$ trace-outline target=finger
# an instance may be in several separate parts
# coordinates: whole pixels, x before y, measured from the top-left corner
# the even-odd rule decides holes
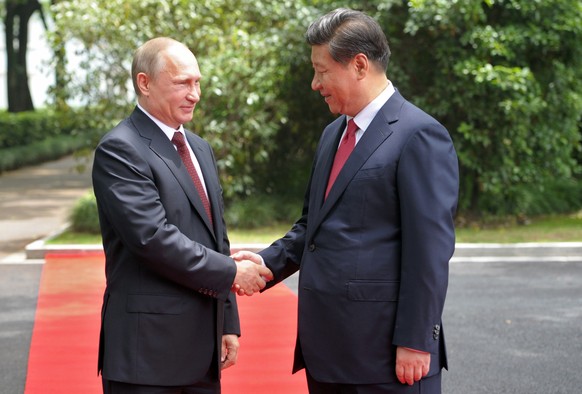
[[[259,291],[265,288],[266,286],[266,281],[261,277],[258,281],[258,285],[259,287],[257,291]]]
[[[422,373],[423,372],[421,367],[417,367],[415,368],[414,369],[414,381],[419,381],[422,377],[423,376]]]
[[[414,369],[410,367],[407,367],[405,370],[404,374],[405,380],[408,385],[413,385],[414,383]]]
[[[221,351],[221,363],[223,363],[226,361],[227,357],[227,350],[226,341],[223,340],[222,342]]]
[[[221,369],[226,369],[235,365],[236,363],[236,361],[232,360],[231,361],[230,354],[225,361],[225,362],[221,364]]]
[[[228,358],[232,364],[233,365],[237,363],[238,357],[238,347],[236,346],[230,346],[228,350]]]
[[[259,272],[262,278],[266,280],[267,281],[269,281],[273,279],[273,274],[269,268],[262,266],[260,267],[259,268]]]
[[[240,251],[235,253],[229,256],[231,257],[231,258],[237,261],[240,260],[241,260],[240,253],[241,253]]]
[[[251,253],[247,251],[239,251],[235,253],[230,257],[237,261],[246,260],[250,260],[251,258]]]
[[[231,360],[231,358],[230,354],[228,354],[225,360],[221,364],[221,369],[226,369],[234,365],[235,363],[235,361]]]
[[[396,369],[396,375],[399,382],[403,384],[405,383],[404,372],[404,368],[400,365],[397,362]]]

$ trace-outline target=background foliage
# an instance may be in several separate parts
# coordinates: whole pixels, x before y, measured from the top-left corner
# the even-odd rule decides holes
[[[233,224],[241,224],[244,217],[255,223],[272,207],[276,211],[285,202],[297,209],[279,209],[296,216],[311,164],[312,154],[322,128],[333,118],[317,93],[309,92],[312,73],[308,47],[302,38],[308,24],[319,15],[341,5],[364,10],[379,20],[387,34],[393,54],[387,74],[404,96],[441,121],[452,134],[460,159],[461,177],[460,216],[518,215],[580,209],[582,205],[580,182],[580,133],[582,100],[582,0],[412,0],[407,2],[392,0],[351,1],[205,0],[194,2],[186,0],[98,0],[86,2],[60,1],[52,8],[56,25],[52,39],[55,49],[61,51],[69,44],[86,57],[80,65],[81,73],[64,73],[68,79],[55,90],[56,103],[74,99],[90,106],[100,127],[107,128],[128,114],[134,101],[129,80],[129,67],[133,52],[143,41],[158,35],[172,36],[188,45],[198,57],[203,75],[203,97],[189,128],[208,139],[216,150],[228,202],[239,202],[240,211],[232,213]]]
[[[0,173],[22,167],[56,159],[68,154],[79,151],[85,148],[92,148],[93,138],[101,133],[85,128],[90,122],[85,121],[81,111],[72,116],[72,110],[68,113],[56,111],[49,109],[30,111],[16,113],[0,112]]]
[[[187,127],[210,141],[218,158],[227,197],[246,196],[253,192],[255,184],[255,172],[264,167],[275,148],[273,137],[281,128],[294,121],[288,117],[288,102],[284,101],[282,92],[289,67],[297,62],[306,63],[308,50],[303,43],[302,34],[311,15],[308,9],[293,1],[206,0],[193,2],[188,0],[99,0],[90,2],[62,1],[52,8],[58,34],[52,35],[54,47],[62,47],[67,43],[74,43],[86,59],[80,64],[82,78],[69,78],[65,97],[81,99],[83,104],[90,105],[99,118],[110,122],[103,127],[108,128],[128,114],[134,101],[134,94],[129,83],[130,62],[135,49],[148,39],[157,36],[170,36],[188,45],[198,58],[203,76],[202,100],[196,108],[194,121]]]

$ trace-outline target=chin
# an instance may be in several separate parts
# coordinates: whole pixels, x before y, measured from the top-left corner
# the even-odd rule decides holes
[[[183,117],[181,120],[181,124],[185,124],[189,122],[193,119],[193,116],[189,116],[187,117]]]
[[[340,111],[335,107],[330,106],[332,105],[328,105],[329,109],[329,110],[332,114],[336,115],[340,114]]]

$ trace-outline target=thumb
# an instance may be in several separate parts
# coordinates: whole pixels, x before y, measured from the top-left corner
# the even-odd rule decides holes
[[[226,341],[222,341],[221,352],[221,362],[224,363],[226,359],[227,351]]]
[[[230,256],[232,258],[237,261],[240,260],[244,259],[242,251],[238,251]]]
[[[230,256],[232,258],[236,261],[245,260],[251,260],[253,256],[253,253],[248,251],[242,250],[240,250]]]
[[[267,267],[263,266],[259,266],[259,272],[265,281],[269,281],[273,279],[274,277],[272,272]]]

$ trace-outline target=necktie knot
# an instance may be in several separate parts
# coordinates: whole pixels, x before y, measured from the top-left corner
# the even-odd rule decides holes
[[[185,140],[183,134],[180,132],[175,132],[172,139],[172,143],[177,147],[180,148],[184,146],[185,146]]]
[[[355,122],[353,118],[348,121],[347,129],[347,133],[354,134],[358,128],[358,127]]]

